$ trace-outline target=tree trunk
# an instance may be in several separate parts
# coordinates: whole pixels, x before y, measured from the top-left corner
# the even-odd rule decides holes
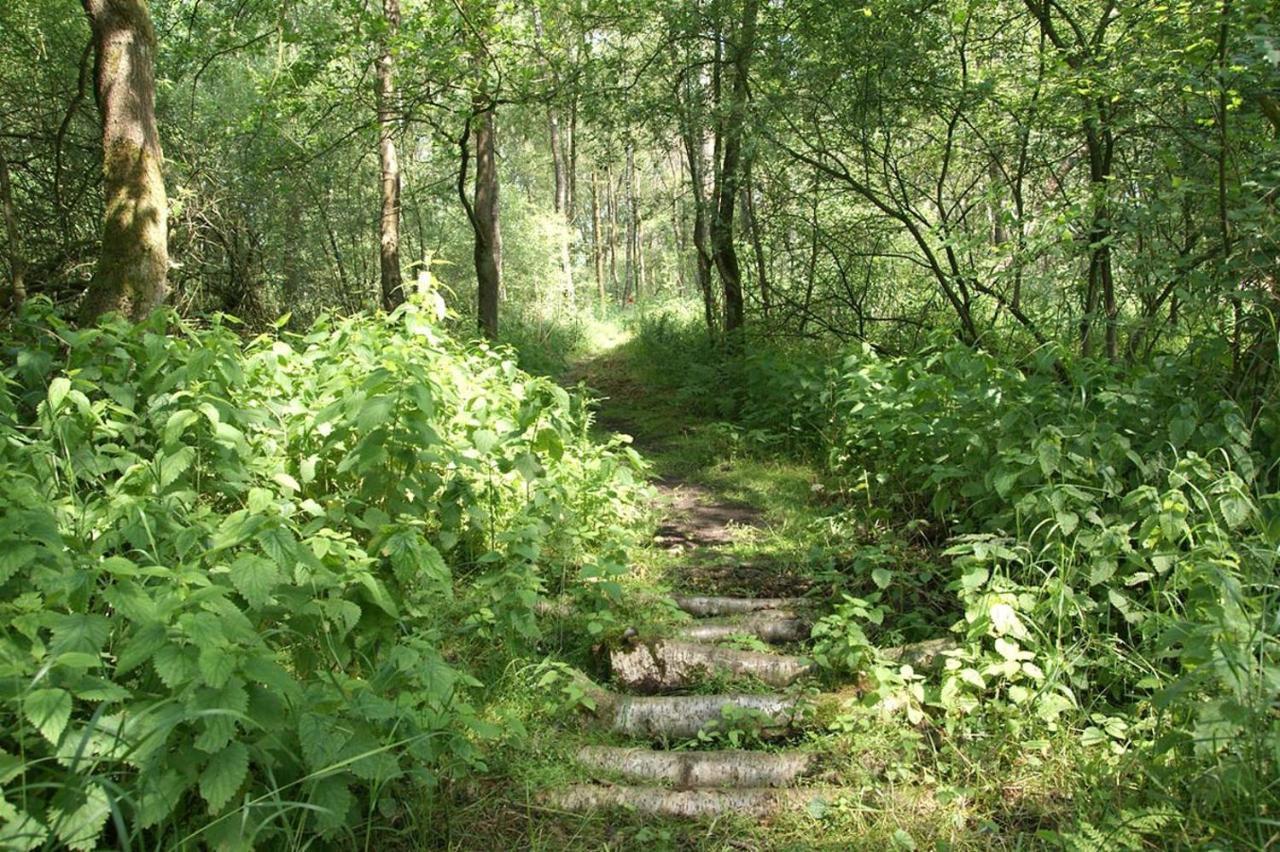
[[[742,195],[742,211],[745,225],[753,250],[763,315],[767,318],[771,311],[771,296],[766,256],[764,251],[762,238],[756,214],[753,183],[750,164],[747,165],[744,189]]]
[[[734,214],[742,179],[742,153],[748,90],[748,71],[754,44],[759,0],[746,0],[733,54],[733,85],[730,112],[724,128],[717,212],[710,225],[710,238],[713,257],[721,279],[725,301],[725,333],[731,335],[742,327],[745,320],[740,268],[734,241]]]
[[[12,307],[16,310],[21,307],[27,296],[25,281],[25,265],[22,244],[13,200],[10,173],[7,159],[0,149],[0,207],[2,207],[6,233],[11,281],[10,291]]]
[[[605,282],[604,260],[605,250],[602,240],[603,236],[597,171],[593,167],[591,174],[592,237],[594,270],[601,308],[607,304],[607,294]]]
[[[625,277],[623,299],[625,304],[639,299],[637,245],[639,218],[637,214],[636,203],[634,155],[634,148],[628,144],[626,151],[626,200],[628,211],[626,243]]]
[[[95,87],[102,123],[105,213],[100,258],[80,311],[81,322],[90,323],[107,312],[118,312],[139,321],[165,300],[167,293],[168,253],[167,198],[162,173],[163,156],[154,111],[154,69],[155,35],[145,0],[81,0],[93,32],[96,62]]]
[[[380,260],[381,300],[385,310],[392,311],[404,301],[404,294],[400,258],[401,177],[395,140],[397,112],[395,102],[394,63],[390,43],[395,39],[400,23],[399,0],[383,0],[383,10],[388,30],[382,52],[377,61],[376,93],[381,177]]]
[[[572,127],[562,132],[560,114],[553,103],[547,110],[548,135],[552,157],[554,190],[553,207],[563,228],[559,236],[560,248],[560,262],[565,301],[572,307],[576,300],[572,263],[572,199],[570,150],[573,134]],[[535,4],[533,8],[533,18],[536,40],[540,47],[545,35],[540,8]],[[558,83],[549,67],[543,66],[554,82]]]
[[[489,340],[496,340],[498,333],[498,315],[501,280],[501,236],[500,232],[499,183],[496,165],[496,132],[493,107],[489,106],[477,116],[476,140],[475,217],[474,225],[475,235],[474,257],[478,286],[478,313],[480,329]]]
[[[609,215],[607,240],[610,281],[615,294],[619,292],[619,281],[617,271],[617,245],[618,233],[617,194],[612,175],[612,169],[607,163],[605,174]]]

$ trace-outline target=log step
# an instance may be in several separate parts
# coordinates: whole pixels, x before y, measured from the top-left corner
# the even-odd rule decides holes
[[[677,606],[686,612],[699,617],[735,615],[772,610],[783,610],[808,607],[809,603],[805,598],[756,598],[680,595],[675,595],[674,599]]]
[[[778,695],[722,694],[717,695],[665,696],[642,697],[632,696],[614,696],[611,716],[608,720],[612,730],[623,735],[651,738],[691,738],[712,723],[722,721],[722,708],[732,707],[761,714],[764,735],[784,733],[795,721],[798,712],[797,699]]]
[[[753,635],[764,642],[783,643],[808,640],[812,626],[807,619],[796,617],[795,613],[785,610],[766,610],[734,619],[700,620],[696,623],[680,627],[675,634],[676,638],[699,642],[718,642],[740,634]]]
[[[925,670],[934,668],[944,662],[944,652],[955,650],[959,647],[954,639],[945,637],[882,649],[881,654],[884,658],[900,665],[908,664],[917,670]]]
[[[578,764],[595,771],[616,773],[629,781],[647,783],[666,783],[681,789],[710,787],[735,788],[786,787],[812,770],[816,762],[815,755],[798,751],[768,752],[729,750],[702,752],[675,752],[636,748],[601,746],[586,746],[577,753]]]
[[[574,785],[545,793],[542,800],[550,806],[573,812],[587,812],[603,809],[624,809],[654,816],[681,819],[692,819],[733,815],[763,818],[785,809],[798,809],[816,802],[830,803],[841,794],[832,788],[760,788],[676,790],[659,787],[586,785]]]
[[[738,677],[753,676],[771,686],[785,686],[812,669],[812,662],[800,657],[726,648],[715,645],[663,640],[636,641],[612,650],[610,658],[614,682],[640,692],[653,692],[689,686],[699,681],[708,673],[720,673]]]

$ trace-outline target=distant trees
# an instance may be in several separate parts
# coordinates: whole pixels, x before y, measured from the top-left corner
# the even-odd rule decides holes
[[[938,329],[991,352],[1050,345],[1123,363],[1206,340],[1229,350],[1236,375],[1256,378],[1271,372],[1280,234],[1276,181],[1280,127],[1280,32],[1269,0],[1119,4],[1109,0],[975,0],[954,8],[897,0],[867,6],[818,0],[770,4],[752,0],[655,0],[605,8],[566,0],[379,3],[359,8],[311,0],[228,9],[151,0],[165,42],[156,45],[143,0],[83,0],[93,36],[55,0],[0,3],[0,139],[7,290],[83,302],[86,319],[106,309],[142,315],[171,288],[179,311],[225,310],[259,323],[279,314],[395,307],[409,270],[431,262],[454,315],[494,338],[501,314],[571,314],[587,304],[581,282],[594,279],[595,302],[612,307],[682,296],[698,300],[710,336],[772,335],[865,339],[887,350],[911,347]],[[89,97],[96,89],[102,121],[94,121]]]

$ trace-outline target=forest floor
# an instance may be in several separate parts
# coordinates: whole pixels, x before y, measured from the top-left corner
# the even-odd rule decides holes
[[[1093,783],[1079,772],[1078,755],[1068,742],[1019,744],[1000,737],[980,743],[954,741],[942,728],[864,705],[854,681],[808,667],[793,683],[768,685],[750,674],[741,678],[712,666],[672,683],[611,684],[606,646],[627,648],[615,630],[609,642],[596,646],[596,665],[576,661],[610,692],[600,702],[621,702],[593,713],[547,696],[561,684],[548,678],[542,697],[514,690],[510,712],[525,717],[529,735],[506,755],[488,792],[449,817],[451,849],[758,849],[1013,848],[1042,845],[1040,831],[1069,823],[1071,788]],[[597,425],[602,433],[627,433],[650,464],[660,503],[653,542],[638,555],[624,584],[623,618],[634,649],[647,650],[660,677],[669,674],[658,650],[694,625],[725,621],[691,619],[683,596],[727,596],[744,599],[807,597],[801,612],[761,613],[762,619],[799,617],[807,625],[833,607],[840,565],[864,551],[872,559],[933,559],[911,543],[852,517],[817,469],[800,462],[739,453],[725,424],[693,416],[681,400],[652,390],[625,343],[573,366],[565,383],[586,385],[601,400]],[[720,709],[720,719],[698,731],[665,732],[663,718],[628,728],[620,722],[629,701],[636,691],[707,699],[713,704],[766,706],[765,712]],[[744,655],[777,654],[808,663],[808,640],[765,643],[753,623],[717,646]],[[708,790],[689,778],[727,762],[746,765]],[[790,761],[802,771],[760,783],[747,776]],[[482,833],[456,836],[457,825],[485,825]],[[687,720],[692,712],[678,704],[670,712]],[[753,790],[729,789],[745,780]]]

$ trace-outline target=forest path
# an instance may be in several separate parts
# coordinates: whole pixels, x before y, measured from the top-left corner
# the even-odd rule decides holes
[[[817,472],[798,464],[755,462],[723,456],[716,423],[690,416],[682,401],[663,396],[629,373],[629,365],[611,353],[575,367],[568,383],[583,382],[603,398],[598,420],[603,432],[631,434],[637,447],[653,465],[662,514],[647,552],[640,555],[659,598],[649,610],[659,617],[630,623],[621,638],[597,649],[608,671],[606,687],[583,681],[583,689],[595,704],[587,727],[599,732],[593,740],[565,743],[563,753],[576,763],[579,778],[539,792],[538,805],[553,812],[628,814],[634,818],[664,821],[691,819],[738,827],[722,833],[721,842],[696,848],[757,849],[782,844],[770,822],[799,815],[786,834],[843,802],[865,808],[870,777],[859,767],[864,785],[848,789],[848,755],[834,755],[823,729],[832,716],[861,693],[857,683],[820,677],[809,657],[811,627],[825,609],[818,568],[786,547],[794,526],[812,521]]]

